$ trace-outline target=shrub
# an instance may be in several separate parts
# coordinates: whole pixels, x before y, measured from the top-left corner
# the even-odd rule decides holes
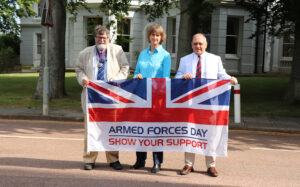
[[[13,58],[14,60],[14,52],[12,48],[11,47],[7,47],[7,48],[0,49],[0,73],[3,72],[8,69],[12,69],[13,68],[15,63],[14,64]]]

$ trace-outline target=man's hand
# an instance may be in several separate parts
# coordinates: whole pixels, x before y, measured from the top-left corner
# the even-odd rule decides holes
[[[82,81],[83,88],[86,88],[89,82],[90,81],[86,78],[83,78]]]
[[[143,79],[142,75],[140,74],[139,74],[134,77],[137,79]]]
[[[193,78],[191,74],[189,73],[187,73],[183,75],[182,78],[185,79],[189,80]]]
[[[230,82],[233,86],[234,85],[238,83],[237,79],[236,78],[232,76]]]

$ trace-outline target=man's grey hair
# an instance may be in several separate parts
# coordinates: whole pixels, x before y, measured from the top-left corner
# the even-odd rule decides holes
[[[109,38],[109,31],[106,27],[101,25],[97,25],[94,30],[94,37],[96,37],[99,33],[101,35],[106,34]]]
[[[204,34],[200,33],[196,33],[198,34],[194,34],[192,39],[191,44],[193,43],[194,38],[200,36],[204,38],[206,43],[207,43],[207,40]]]

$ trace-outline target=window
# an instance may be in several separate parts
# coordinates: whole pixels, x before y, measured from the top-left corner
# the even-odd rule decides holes
[[[282,56],[285,57],[293,57],[293,56],[294,47],[295,39],[293,34],[285,34],[283,37],[283,51]]]
[[[131,20],[127,18],[117,22],[117,38],[116,43],[122,46],[124,52],[129,52],[130,50],[130,40],[131,42],[130,34],[131,24]]]
[[[203,33],[205,36],[207,40],[207,47],[206,51],[210,52],[210,45],[211,41],[210,43],[211,33],[211,15],[207,15],[203,16],[200,16],[200,20],[199,18],[197,25],[198,23],[197,33]]]
[[[37,41],[36,39],[37,43],[37,45],[36,43],[37,47],[37,54],[41,54],[42,50],[42,34],[38,33],[40,34],[36,34]]]
[[[87,46],[90,46],[95,45],[94,34],[94,30],[95,26],[100,25],[104,24],[103,23],[103,21],[101,17],[97,17],[99,18],[88,18],[87,21],[87,34],[86,38],[87,42]]]
[[[227,26],[226,43],[226,54],[237,54],[238,47],[238,43],[239,27],[239,18],[233,17],[228,17],[227,22]]]
[[[176,18],[172,18],[171,17],[167,18],[167,51],[169,51],[171,53],[176,53]]]
[[[36,4],[38,5],[37,10],[37,16],[40,17],[41,17],[41,10],[42,12],[40,3]]]

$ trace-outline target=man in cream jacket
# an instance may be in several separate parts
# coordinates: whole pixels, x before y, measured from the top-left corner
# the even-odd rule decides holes
[[[207,45],[207,41],[204,35],[199,33],[193,36],[192,45],[193,53],[190,54],[181,58],[179,67],[175,78],[190,79],[195,78],[199,78],[199,77],[207,79],[230,79],[232,84],[237,84],[237,79],[228,75],[223,67],[222,62],[220,57],[210,53],[206,52]],[[194,171],[193,167],[195,159],[195,154],[186,152],[185,155],[185,166],[180,172],[181,175],[186,175],[193,171]],[[216,169],[216,157],[212,156],[207,156],[205,157],[207,169],[207,174],[213,177],[217,177],[218,173]],[[201,69],[201,71],[197,71],[197,69]]]
[[[97,80],[110,81],[123,79],[127,78],[129,69],[129,65],[125,54],[121,46],[109,43],[109,30],[103,26],[99,25],[95,27],[94,34],[95,43],[96,45],[88,47],[81,51],[78,57],[75,71],[76,71],[78,83],[84,87],[85,89],[90,80]],[[85,127],[84,150],[83,158],[84,162],[84,170],[91,170],[95,167],[95,163],[98,153],[99,152],[87,152],[87,141],[86,114],[85,117]],[[121,170],[122,166],[119,161],[119,151],[107,151],[106,154],[107,161],[112,168],[117,170]],[[81,100],[82,108],[85,115],[86,113],[86,92],[84,88],[81,95]]]

